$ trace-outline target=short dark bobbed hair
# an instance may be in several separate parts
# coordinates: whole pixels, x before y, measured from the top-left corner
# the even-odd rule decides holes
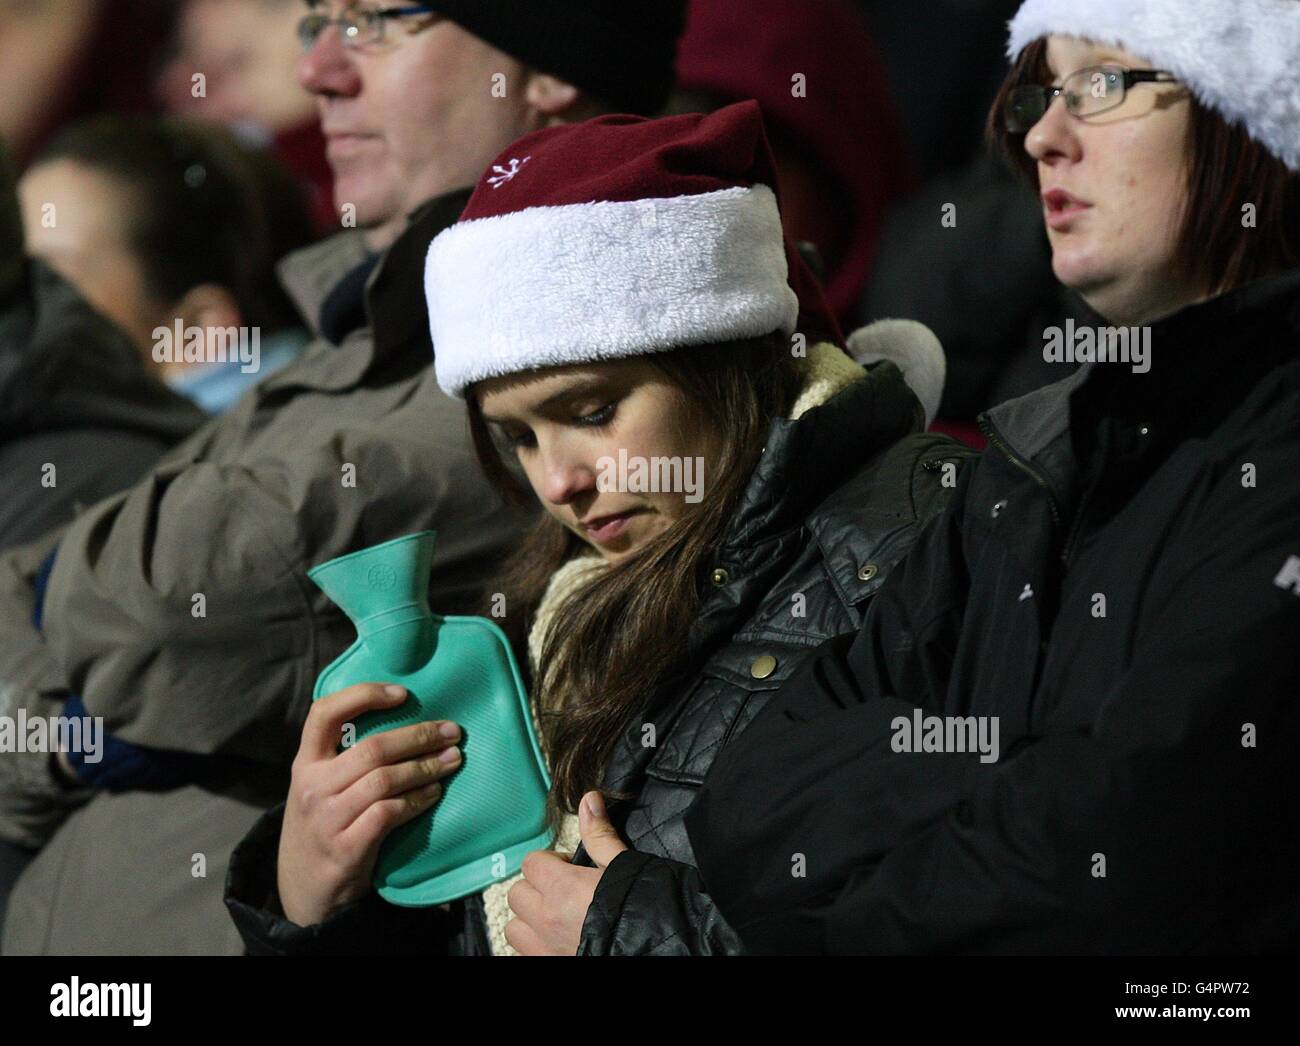
[[[1177,259],[1212,293],[1223,293],[1248,282],[1300,266],[1300,175],[1247,133],[1193,96],[1186,148],[1188,159],[1186,205],[1177,244]],[[1025,47],[1004,81],[988,118],[987,137],[1008,163],[1032,186],[1038,187],[1037,165],[1024,149],[1025,136],[1007,130],[1003,108],[1012,89],[1023,84],[1050,84],[1052,77],[1047,61],[1047,39],[1041,38]],[[1253,227],[1242,222],[1247,203],[1255,207]]]
[[[303,190],[274,158],[247,147],[224,128],[169,118],[103,115],[75,123],[56,136],[33,161],[32,167],[67,160],[111,178],[127,192],[126,239],[142,270],[148,294],[160,305],[170,306],[195,287],[209,282],[226,288],[237,301],[246,324],[274,332],[300,323],[296,310],[277,280],[274,266],[280,257],[315,240]]]

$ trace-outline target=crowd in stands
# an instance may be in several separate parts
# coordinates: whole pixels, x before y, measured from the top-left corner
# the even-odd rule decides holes
[[[362,0],[0,0],[0,897],[2,954],[222,954],[1265,953],[1299,946],[1300,708],[1300,0],[931,0],[458,0],[390,6]],[[464,875],[445,895],[386,871],[458,829]],[[438,627],[472,617],[502,641],[494,670],[439,648]],[[324,686],[382,631],[391,675]],[[30,723],[77,724],[79,745],[36,744]],[[492,702],[500,719],[471,728],[451,710]],[[409,602],[371,612],[361,593],[406,592]]]

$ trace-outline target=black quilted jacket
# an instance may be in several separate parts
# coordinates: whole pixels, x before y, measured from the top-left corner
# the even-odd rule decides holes
[[[922,524],[942,509],[966,449],[944,437],[921,433],[920,407],[893,364],[885,363],[800,419],[774,421],[761,459],[710,572],[710,581],[682,658],[688,683],[658,696],[630,726],[610,761],[603,787],[633,797],[610,805],[611,818],[630,848],[607,867],[584,923],[580,954],[714,954],[745,950],[702,889],[682,818],[719,750],[742,731],[772,693],[823,639],[858,629],[866,603],[913,541]],[[300,928],[282,917],[275,892],[275,866],[282,807],[265,814],[232,856],[226,902],[253,954],[448,952],[478,954],[488,951],[481,903],[476,896],[445,910],[398,910],[370,894],[315,926]],[[643,748],[644,724],[653,723],[657,745]],[[590,864],[581,849],[574,861]]]

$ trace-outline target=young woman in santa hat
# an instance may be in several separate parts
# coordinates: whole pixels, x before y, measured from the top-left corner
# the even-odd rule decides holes
[[[459,732],[408,726],[336,754],[340,727],[359,712],[401,703],[380,685],[350,689],[317,701],[308,718],[287,804],[261,821],[233,857],[228,904],[253,951],[447,951],[478,953],[714,953],[742,949],[700,885],[681,820],[712,760],[817,643],[859,625],[865,605],[926,520],[940,510],[967,451],[923,430],[942,388],[942,351],[927,331],[905,324],[872,327],[850,340],[858,360],[896,359],[865,369],[841,348],[819,292],[783,239],[772,161],[757,104],[750,102],[716,112],[650,121],[620,115],[522,138],[485,174],[458,225],[436,238],[429,251],[427,289],[438,382],[448,394],[465,399],[483,466],[508,490],[542,503],[540,522],[503,575],[507,627],[532,668],[532,702],[551,772],[556,851],[531,854],[520,875],[443,910],[396,909],[381,901],[369,885],[379,846],[391,829],[433,806],[460,763]],[[647,469],[675,483],[646,483]]]
[[[1177,953],[1294,951],[1300,943],[1300,641],[1300,38],[1298,0],[1026,0],[1011,26],[1012,72],[993,115],[994,132],[1041,192],[1056,274],[1095,311],[1095,329],[1069,347],[1092,361],[1058,383],[991,411],[981,422],[992,446],[964,470],[956,497],[879,590],[856,633],[825,645],[720,755],[685,822],[709,894],[748,947],[781,952]],[[993,756],[909,744],[916,719],[941,725],[966,719],[999,740]],[[807,875],[794,879],[777,856],[804,853]],[[1045,353],[1058,351],[1061,331],[1044,331]]]

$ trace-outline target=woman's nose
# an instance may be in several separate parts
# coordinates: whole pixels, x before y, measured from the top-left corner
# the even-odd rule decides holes
[[[578,497],[596,489],[596,474],[584,461],[566,453],[559,447],[543,451],[543,466],[542,489],[537,493],[548,502],[557,505],[568,504]]]
[[[317,95],[351,97],[359,92],[361,84],[360,74],[350,52],[342,43],[342,37],[336,25],[328,25],[316,38],[311,47],[299,60],[297,68],[297,77],[301,86],[309,92]]]
[[[1050,165],[1061,159],[1078,160],[1081,153],[1081,143],[1077,133],[1078,121],[1069,114],[1063,98],[1059,97],[1051,102],[1043,116],[1027,133],[1025,143],[1026,152],[1036,161]]]

